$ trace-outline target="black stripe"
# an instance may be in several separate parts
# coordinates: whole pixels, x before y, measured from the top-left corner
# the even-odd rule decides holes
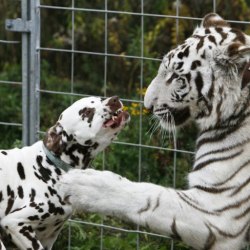
[[[218,233],[224,237],[229,238],[236,238],[242,234],[249,225],[249,221],[247,221],[243,227],[237,232],[233,234],[234,233],[231,233],[223,231],[216,226],[211,224],[209,225],[218,231]]]
[[[138,212],[140,214],[149,210],[151,205],[151,202],[149,197],[147,200],[147,203],[145,207],[140,209]]]
[[[214,36],[210,35],[208,36],[208,40],[216,45],[217,45],[216,41]]]
[[[206,192],[215,194],[219,194],[232,189],[232,187],[218,188],[213,187],[209,187],[197,185],[196,185],[192,187],[203,191]]]
[[[216,124],[215,126],[209,128],[202,131],[199,137],[200,137],[204,134],[208,133],[209,132],[214,132],[216,133],[216,137],[212,137],[211,135],[208,135],[208,137],[203,139],[197,140],[196,148],[198,149],[202,144],[210,142],[216,142],[221,140],[225,138],[229,135],[233,133],[238,129],[241,128],[242,124],[246,118],[248,118],[250,114],[249,112],[245,113],[244,113],[247,107],[245,104],[241,111],[236,114],[232,115],[228,120],[220,124]],[[224,130],[224,131],[219,133],[220,130]]]
[[[172,234],[171,235],[172,238],[178,240],[182,240],[180,235],[179,234],[177,230],[176,224],[176,220],[177,219],[173,218],[173,221],[171,225]]]
[[[221,27],[215,27],[215,30],[220,34],[222,39],[221,40],[219,44],[221,45],[227,37],[228,35],[229,34],[225,33]]]
[[[160,193],[157,198],[156,204],[154,208],[152,209],[153,213],[160,205],[160,201],[161,193]]]
[[[209,232],[209,234],[206,240],[203,250],[210,250],[214,245],[216,241],[216,238],[210,227],[206,224],[206,226]]]
[[[172,74],[172,75],[167,81],[168,84],[171,84],[173,80],[179,77],[179,75],[175,73]]]
[[[209,28],[206,28],[205,30],[205,34],[210,34],[211,32]]]
[[[193,172],[201,169],[215,162],[224,161],[231,159],[233,159],[233,158],[238,156],[239,155],[244,151],[242,150],[239,151],[229,156],[222,157],[218,158],[213,158],[200,163],[201,164],[199,164],[193,167],[195,168],[192,170]]]
[[[233,178],[245,167],[249,164],[250,164],[250,160],[248,160],[242,164],[233,174],[223,181],[218,183],[214,184],[214,186],[218,186],[223,185],[225,184]]]
[[[238,193],[246,186],[250,183],[250,177],[246,179],[241,185],[236,188],[234,192],[232,192],[231,196],[230,194],[231,197],[237,194]]]
[[[177,194],[180,198],[180,199],[193,208],[197,210],[206,214],[213,215],[218,215],[218,213],[206,210],[197,206],[198,205],[194,204],[185,198],[181,192],[176,192]]]
[[[222,153],[228,151],[229,151],[236,148],[240,146],[242,146],[250,142],[250,138],[248,138],[248,139],[241,142],[237,143],[234,145],[228,146],[215,150],[210,151],[205,153],[201,155],[197,158],[194,160],[197,161],[206,156],[212,154]]]
[[[223,99],[222,97],[219,102],[220,103],[217,103],[216,109],[217,119],[216,123],[219,124],[221,123],[221,107],[224,100]],[[219,90],[219,96],[222,96],[223,90],[221,87]]]
[[[249,202],[250,198],[250,195],[249,195],[243,199],[236,201],[233,203],[223,207],[215,210],[216,212],[220,213],[228,210],[235,209],[241,207],[244,203]]]
[[[243,212],[236,216],[234,216],[234,220],[235,218],[237,220],[242,218],[246,216],[247,215],[249,215],[250,209],[250,207],[248,207],[248,208],[243,211]]]
[[[196,60],[192,62],[191,66],[191,70],[195,70],[197,67],[201,66],[201,62],[198,60]]]
[[[224,131],[222,132],[216,131],[217,130],[221,128],[214,129],[212,129],[211,130],[212,133],[212,130],[215,130],[215,132],[216,133],[214,136],[210,135],[208,135],[208,137],[198,140],[196,146],[196,151],[198,151],[200,147],[204,144],[211,143],[216,143],[219,141],[221,141],[238,130],[238,129],[242,127],[242,123],[240,122],[237,124],[232,126],[228,125],[228,127],[223,127],[222,125],[221,129],[224,129]],[[202,135],[208,132],[208,130],[204,131],[201,135]]]
[[[236,37],[235,36],[234,41],[239,41],[244,44],[246,44],[246,39],[244,33],[240,30],[235,28],[231,28],[230,32],[231,32],[235,33]]]
[[[246,235],[245,233],[245,238],[246,242],[249,242],[250,240],[250,226],[247,230]]]
[[[183,192],[182,191],[182,195],[192,203],[194,203],[198,205],[199,205],[197,200],[195,200],[191,198]]]
[[[193,36],[200,39],[198,43],[197,44],[196,48],[197,52],[201,49],[199,48],[202,48],[204,43],[204,37],[200,36]]]
[[[213,73],[211,75],[212,82],[211,80],[211,85],[208,92],[207,97],[211,102],[211,100],[212,99],[214,92],[214,81],[215,81]]]
[[[202,99],[202,95],[201,91],[203,87],[203,82],[204,84],[203,79],[201,74],[198,70],[195,80],[195,82],[198,94],[198,101],[201,97]]]
[[[176,67],[176,71],[177,70],[181,69],[184,63],[185,62],[181,62],[177,63],[178,66]]]

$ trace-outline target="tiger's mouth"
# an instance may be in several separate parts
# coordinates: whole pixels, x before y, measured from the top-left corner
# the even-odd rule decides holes
[[[187,107],[181,109],[177,109],[169,107],[165,107],[163,108],[154,110],[154,114],[158,117],[161,122],[164,123],[168,124],[174,122],[175,126],[179,126],[185,123],[190,117],[190,109]]]

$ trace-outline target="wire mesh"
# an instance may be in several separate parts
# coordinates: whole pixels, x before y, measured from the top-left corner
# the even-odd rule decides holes
[[[103,58],[103,89],[102,96],[104,97],[108,95],[108,76],[109,78],[108,65],[109,61],[113,58],[124,58],[130,60],[135,60],[139,61],[139,88],[142,89],[146,87],[144,84],[144,65],[145,61],[154,61],[157,63],[162,60],[159,58],[145,56],[144,51],[144,28],[145,24],[144,21],[145,17],[164,18],[171,18],[176,20],[176,37],[178,37],[179,31],[179,19],[184,19],[201,20],[201,18],[184,17],[179,15],[179,1],[176,2],[176,15],[149,14],[144,12],[144,0],[140,0],[140,12],[134,12],[118,10],[113,10],[109,9],[108,0],[104,1],[103,9],[99,9],[79,7],[74,6],[76,1],[72,0],[70,6],[53,6],[45,4],[40,4],[41,13],[44,11],[67,11],[71,13],[71,48],[48,47],[43,43],[39,49],[41,52],[41,58],[43,53],[56,53],[69,54],[71,55],[70,88],[70,92],[62,91],[58,91],[42,88],[39,90],[41,94],[47,94],[55,96],[58,95],[70,95],[73,101],[74,97],[89,96],[85,93],[79,94],[74,91],[75,77],[75,59],[78,55],[85,56],[94,56]],[[110,16],[108,15],[127,15],[138,16],[140,21],[140,48],[138,54],[120,53],[112,53],[108,47],[108,43],[109,27],[108,23]],[[142,158],[143,156],[142,151],[146,149],[153,150],[160,150],[170,152],[173,154],[172,173],[172,187],[176,187],[176,163],[177,153],[192,155],[193,151],[182,149],[177,149],[176,142],[172,148],[167,148],[161,145],[146,144],[143,140],[144,135],[143,132],[143,95],[141,90],[138,97],[139,98],[130,98],[130,96],[125,97],[121,96],[121,99],[129,105],[135,103],[139,105],[138,130],[137,142],[118,140],[114,142],[114,145],[120,145],[126,148],[131,148],[137,152],[137,176],[136,181],[142,181],[146,179],[142,177],[143,167]],[[97,13],[103,15],[104,21],[103,30],[104,28],[103,51],[90,51],[76,48],[75,43],[75,25],[76,13],[80,13],[78,12],[91,14],[95,15]],[[68,249],[72,248],[72,230],[71,223],[77,223],[93,227],[100,228],[100,243],[99,245],[100,249],[108,249],[105,245],[105,237],[107,237],[107,231],[119,235],[120,232],[136,235],[135,243],[131,249],[141,249],[141,235],[145,235],[152,237],[161,237],[170,241],[169,245],[171,249],[176,249],[174,246],[174,242],[168,237],[148,232],[138,226],[136,228],[132,229],[125,224],[121,224],[120,226],[109,224],[111,222],[101,217],[100,223],[95,223],[90,220],[81,220],[71,219],[69,224],[68,233]],[[102,158],[102,169],[110,169],[106,162],[106,153],[103,153]]]
[[[15,54],[18,61],[19,59],[19,64],[21,64],[21,41],[20,36],[16,35],[9,35],[5,32],[1,30],[0,41],[0,51],[5,53],[1,57],[1,67],[4,68],[4,64],[13,64],[12,55]],[[3,115],[1,111],[0,120],[0,128],[2,132],[6,134],[6,139],[2,137],[2,143],[9,146],[12,146],[14,142],[10,140],[21,140],[20,138],[22,134],[22,120],[20,115],[13,116],[13,115],[4,114]],[[18,99],[20,103],[22,102],[21,93],[22,89],[21,72],[20,68],[17,75],[7,75],[4,71],[0,75],[0,92],[4,95],[8,96],[10,92]],[[9,106],[8,108],[9,112],[13,114],[20,111],[19,109],[10,103],[4,101],[0,98],[0,103],[1,107],[5,105]],[[15,7],[18,2],[13,0],[12,5],[7,5],[8,8]],[[7,18],[3,14],[2,18]],[[7,137],[11,138],[9,141]],[[6,11],[4,8],[4,12]]]

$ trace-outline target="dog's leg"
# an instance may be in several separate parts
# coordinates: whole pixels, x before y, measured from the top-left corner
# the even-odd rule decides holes
[[[4,230],[11,236],[12,240],[16,245],[19,249],[24,250],[30,249],[35,250],[44,250],[44,248],[40,242],[36,237],[36,235],[32,225],[27,222],[27,219],[24,219],[22,223],[22,221],[23,217],[19,217],[19,216],[18,212],[16,212],[8,215],[1,220],[1,225]]]

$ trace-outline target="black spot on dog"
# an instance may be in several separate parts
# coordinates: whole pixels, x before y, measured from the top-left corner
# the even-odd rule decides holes
[[[17,165],[17,170],[19,175],[22,181],[23,180],[25,179],[25,173],[23,165],[19,162]]]
[[[51,187],[49,186],[48,185],[48,189],[49,191],[51,196],[58,194],[57,193],[57,191]]]
[[[7,185],[7,195],[13,198],[14,198],[14,191],[12,190],[11,189],[9,185]]]
[[[87,118],[87,122],[90,123],[92,122],[95,112],[95,108],[86,108],[86,107],[82,109],[79,111],[79,114],[82,118],[83,121],[86,117]]]
[[[49,213],[55,215],[59,214],[62,215],[64,214],[64,211],[62,207],[56,207],[55,204],[54,204],[50,201],[48,201]]]
[[[62,173],[61,169],[57,168],[55,168],[55,171],[57,175],[61,175]]]
[[[31,189],[31,192],[29,196],[30,196],[30,202],[34,202],[35,197],[36,195],[36,191],[33,189]]]
[[[3,194],[1,190],[0,192],[0,202],[4,201],[3,200]]]
[[[85,145],[91,145],[93,143],[92,140],[86,140],[85,143]]]
[[[72,134],[68,135],[66,131],[64,129],[62,133],[63,135],[64,136],[68,139],[65,139],[69,142],[73,140],[73,135]]]
[[[32,221],[39,220],[39,216],[37,215],[33,215],[35,216],[30,216],[29,215],[28,220]]]
[[[7,152],[6,151],[2,151],[0,152],[4,155],[7,155]]]
[[[99,143],[95,142],[92,147],[93,149],[97,149],[99,145]]]
[[[38,211],[39,213],[43,213],[45,211],[41,208],[39,208]]]
[[[38,250],[40,247],[37,239],[33,237],[32,236],[31,234],[33,231],[31,226],[23,226],[20,230],[19,232],[29,240],[33,243],[32,244],[33,250]]]
[[[38,172],[40,173],[40,178],[42,178],[42,180],[46,183],[51,179],[51,175],[52,173],[50,169],[44,167],[42,164],[43,157],[39,155],[38,155],[36,160],[39,167]],[[38,177],[39,179],[39,176],[37,176]]]
[[[38,205],[34,202],[30,202],[29,206],[32,207],[36,207]]]
[[[42,220],[44,220],[49,217],[50,217],[50,213],[46,212],[48,213],[43,214],[41,217]]]
[[[23,199],[24,195],[23,189],[22,186],[18,186],[18,194],[19,198]]]
[[[12,197],[11,196],[8,200],[7,205],[7,207],[5,211],[5,215],[8,215],[10,212],[13,206],[14,202],[14,198]]]

